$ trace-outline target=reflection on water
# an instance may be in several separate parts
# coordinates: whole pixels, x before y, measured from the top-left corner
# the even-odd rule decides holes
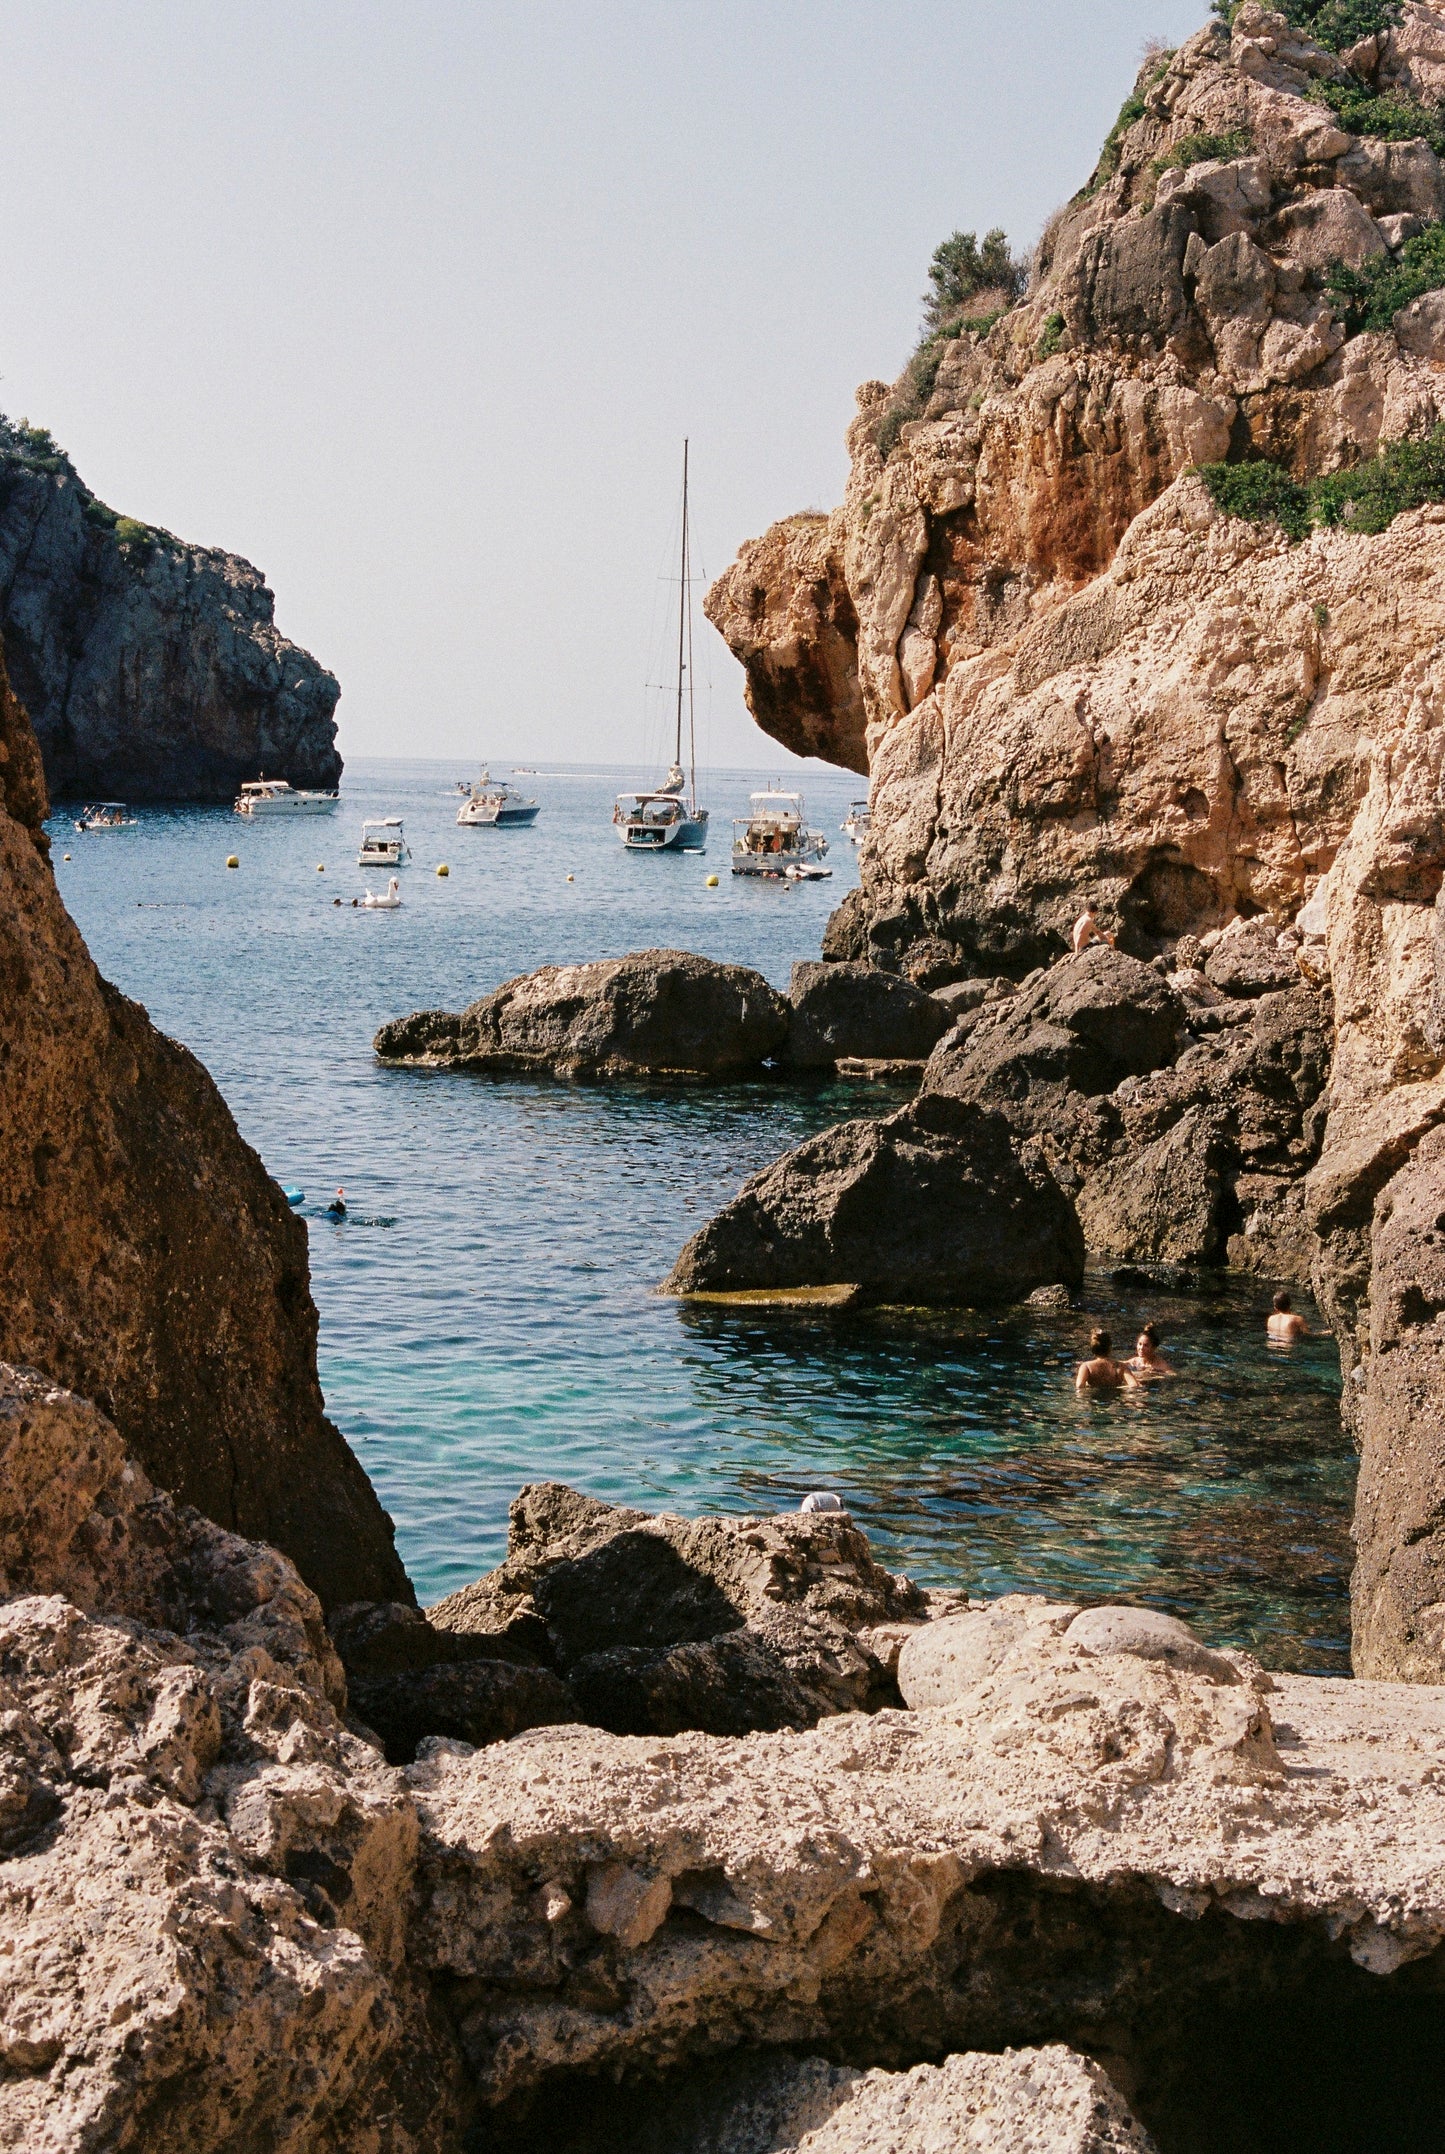
[[[327,1403],[380,1488],[424,1600],[463,1584],[501,1554],[508,1502],[522,1480],[555,1475],[614,1499],[681,1509],[776,1507],[819,1485],[839,1489],[891,1560],[925,1582],[1148,1598],[1283,1666],[1344,1672],[1351,1456],[1339,1430],[1335,1352],[1327,1339],[1272,1354],[1262,1342],[1265,1295],[1244,1284],[1191,1300],[1092,1284],[1087,1315],[759,1314],[679,1307],[652,1291],[689,1233],[777,1152],[847,1113],[887,1111],[896,1098],[866,1088],[760,1082],[698,1092],[590,1089],[379,1069],[368,1043],[380,1020],[418,1006],[461,1003],[532,965],[665,943],[756,964],[782,986],[792,957],[816,955],[824,918],[853,875],[851,848],[837,841],[832,885],[733,886],[725,862],[624,857],[606,820],[625,771],[539,778],[544,817],[530,834],[456,830],[449,767],[363,764],[350,771],[337,818],[241,830],[223,811],[143,811],[139,830],[69,844],[60,885],[105,971],[203,1056],[273,1173],[306,1186]],[[1069,1379],[1091,1319],[1111,1322],[1121,1343],[1146,1314],[1160,1321],[1178,1377],[1135,1395],[1079,1401]],[[395,915],[353,912],[355,828],[364,814],[403,812],[416,857]],[[836,831],[855,783],[845,775],[806,783],[811,818]],[[719,827],[755,781],[746,773],[710,788]],[[322,1214],[334,1185],[344,1182],[354,1217],[338,1227]]]

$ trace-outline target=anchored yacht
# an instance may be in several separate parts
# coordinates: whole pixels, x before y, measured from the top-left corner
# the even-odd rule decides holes
[[[468,787],[456,819],[458,825],[469,827],[527,827],[534,822],[541,808],[537,799],[527,799],[512,787],[490,778],[489,768],[483,768],[478,782]]]
[[[689,443],[684,441],[680,587],[677,656],[674,757],[665,781],[652,790],[617,796],[612,820],[625,849],[635,852],[704,852],[708,838],[708,811],[698,806],[696,790],[689,512]],[[685,699],[688,719],[689,763],[684,772],[681,751]]]
[[[244,817],[327,813],[335,808],[339,799],[339,791],[294,789],[286,780],[262,779],[244,782],[234,805],[234,812]]]
[[[778,879],[810,880],[830,877],[833,870],[821,864],[829,845],[822,831],[807,828],[802,793],[774,789],[750,795],[750,815],[735,819],[731,866],[733,873]]]

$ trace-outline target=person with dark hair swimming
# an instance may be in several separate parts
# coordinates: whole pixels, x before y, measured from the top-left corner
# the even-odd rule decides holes
[[[1111,1352],[1111,1334],[1105,1329],[1097,1329],[1092,1333],[1090,1342],[1091,1358],[1079,1364],[1075,1377],[1075,1387],[1080,1396],[1091,1390],[1114,1390],[1122,1388],[1139,1388],[1139,1379],[1127,1365],[1113,1360]]]
[[[1157,1326],[1151,1321],[1145,1324],[1137,1337],[1135,1354],[1125,1366],[1139,1378],[1173,1377],[1177,1372],[1164,1358],[1159,1350],[1160,1341]]]
[[[1267,1321],[1267,1337],[1273,1343],[1291,1343],[1295,1340],[1309,1335],[1309,1327],[1304,1318],[1292,1310],[1291,1297],[1288,1292],[1281,1290],[1274,1294],[1272,1312]]]

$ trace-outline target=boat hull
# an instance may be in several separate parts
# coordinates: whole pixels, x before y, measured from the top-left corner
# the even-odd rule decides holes
[[[702,819],[686,818],[680,822],[666,825],[626,824],[619,826],[619,835],[625,850],[636,853],[656,853],[665,851],[698,853],[706,851],[707,823]]]
[[[330,813],[337,807],[339,795],[310,796],[299,794],[287,799],[238,805],[234,812],[246,819],[274,816],[316,815]]]
[[[540,802],[517,807],[505,807],[493,813],[474,813],[463,807],[456,819],[459,826],[482,828],[510,828],[527,827],[534,823],[540,811]]]

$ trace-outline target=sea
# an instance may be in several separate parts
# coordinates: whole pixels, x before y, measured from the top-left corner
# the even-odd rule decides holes
[[[610,825],[613,797],[649,777],[635,768],[565,765],[503,776],[542,804],[531,829],[459,829],[453,763],[356,759],[333,815],[245,823],[223,808],[145,807],[131,830],[79,836],[66,809],[50,822],[58,884],[103,972],[202,1059],[273,1176],[304,1191],[326,1404],[382,1495],[422,1602],[434,1601],[497,1563],[505,1549],[508,1505],[523,1482],[552,1478],[642,1509],[747,1513],[794,1508],[811,1489],[838,1492],[885,1560],[925,1585],[1149,1602],[1283,1669],[1348,1673],[1348,1526],[1356,1464],[1338,1425],[1338,1358],[1327,1335],[1281,1352],[1264,1344],[1265,1290],[1224,1276],[1175,1295],[1092,1272],[1077,1311],[741,1312],[680,1304],[656,1291],[683,1243],[754,1171],[833,1121],[890,1112],[904,1095],[871,1084],[762,1078],[707,1088],[597,1086],[382,1068],[370,1045],[382,1021],[422,1007],[458,1008],[535,966],[672,946],[755,967],[784,989],[794,960],[817,958],[827,914],[857,879],[855,851],[838,829],[861,781],[821,770],[788,778],[829,840],[829,882],[763,883],[729,874],[731,822],[776,771],[716,770],[699,783],[714,833],[706,856],[627,856]],[[1159,1322],[1177,1378],[1122,1397],[1077,1399],[1070,1379],[1091,1323],[1107,1321],[1126,1342],[1146,1317]],[[400,815],[413,855],[396,912],[353,907],[369,876],[355,862],[361,822]],[[325,1210],[338,1186],[349,1209],[339,1224]]]

